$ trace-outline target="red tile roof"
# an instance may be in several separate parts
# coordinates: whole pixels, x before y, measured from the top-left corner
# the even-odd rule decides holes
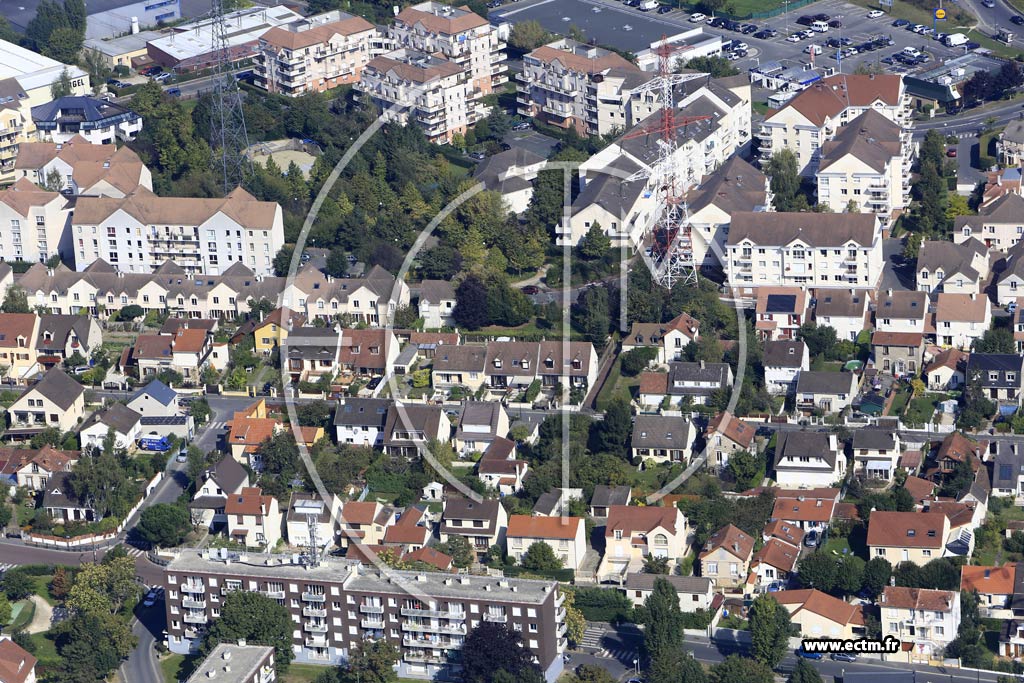
[[[962,567],[961,586],[961,591],[972,591],[977,590],[979,594],[1010,595],[1014,593],[1014,579],[1017,563],[1009,563],[999,567],[966,565]]]
[[[513,515],[509,517],[506,537],[557,539],[563,539],[572,540],[576,538],[578,530],[583,522],[582,518],[570,517],[552,517],[521,515]]]

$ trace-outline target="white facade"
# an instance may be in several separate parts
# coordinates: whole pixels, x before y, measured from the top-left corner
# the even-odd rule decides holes
[[[42,262],[59,253],[62,242],[66,239],[71,212],[66,199],[58,193],[44,191],[26,180],[21,180],[0,193],[0,259],[11,262],[22,261],[33,261]]]

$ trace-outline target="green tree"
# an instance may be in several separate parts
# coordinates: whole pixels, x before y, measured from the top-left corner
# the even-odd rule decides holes
[[[227,595],[222,604],[220,618],[214,620],[202,645],[202,654],[207,655],[218,643],[244,640],[250,644],[271,646],[275,648],[275,667],[279,674],[286,672],[293,657],[292,646],[292,622],[288,610],[274,600],[259,593],[247,591],[235,591]]]
[[[835,558],[824,552],[816,552],[805,555],[799,564],[797,577],[802,587],[814,588],[828,593],[835,587],[837,579],[837,563]]]
[[[614,677],[604,668],[595,664],[581,664],[576,670],[573,676],[573,683],[616,683],[617,679]]]
[[[532,655],[523,646],[520,634],[508,628],[505,624],[483,621],[470,631],[464,641],[461,651],[462,666],[461,679],[463,683],[491,683],[497,680],[496,674],[500,672],[513,677],[511,680],[521,677],[527,681],[533,681],[539,673],[539,668],[532,661]]]
[[[42,0],[37,7],[35,16],[29,22],[26,27],[26,37],[36,52],[45,53],[46,47],[52,33],[58,28],[69,27],[68,17],[63,5],[59,4],[54,0]]]
[[[32,311],[29,305],[26,291],[21,287],[16,284],[8,288],[3,302],[0,306],[0,312],[7,313],[31,313]]]
[[[5,626],[11,622],[12,614],[12,607],[5,594],[0,593],[0,625]]]
[[[24,571],[10,570],[4,574],[0,586],[8,599],[12,601],[22,600],[34,594],[35,588],[31,578]]]
[[[581,644],[583,639],[586,627],[586,620],[582,612],[575,604],[575,592],[559,586],[559,592],[564,597],[563,608],[566,612],[565,622],[567,629],[567,636],[570,642],[576,645]]]
[[[974,344],[974,351],[981,353],[1015,354],[1015,346],[1012,332],[1005,327],[994,327],[985,331],[981,338],[977,339]]]
[[[792,630],[789,612],[776,601],[769,593],[755,599],[750,607],[749,616],[753,657],[759,662],[773,669],[782,660],[788,649],[789,638]]]
[[[889,583],[892,573],[892,566],[885,558],[879,557],[873,557],[866,564],[862,576],[862,588],[868,595],[872,599],[877,598]]]
[[[923,236],[919,233],[913,232],[907,234],[902,253],[904,259],[915,262],[918,257],[920,248],[923,241]]]
[[[345,670],[344,681],[354,683],[397,683],[398,675],[394,668],[400,657],[398,649],[388,641],[384,639],[364,640],[351,652]]]
[[[86,30],[87,16],[86,3],[82,0],[64,0],[63,6],[69,27],[84,36]]]
[[[649,574],[667,575],[669,568],[668,564],[670,559],[666,556],[657,556],[652,553],[644,558],[643,568],[643,572]]]
[[[581,241],[578,247],[579,254],[585,259],[592,260],[597,260],[605,258],[608,254],[611,248],[611,243],[610,239],[603,230],[598,221],[593,221],[587,233]]]
[[[132,633],[125,619],[118,616],[102,615],[91,612],[76,612],[68,619],[61,622],[51,630],[49,635],[55,642],[60,662],[57,666],[53,679],[68,683],[94,683],[105,680],[137,646],[137,639]]]
[[[797,664],[793,671],[787,679],[787,683],[824,683],[820,674],[808,660],[803,658],[797,658]]]
[[[604,287],[591,287],[581,293],[577,302],[572,307],[572,317],[573,325],[582,332],[584,338],[599,347],[603,347],[607,339],[610,322],[608,290]]]
[[[476,554],[466,538],[462,536],[450,535],[448,540],[437,545],[437,549],[441,552],[448,555],[453,558],[453,564],[459,568],[467,568],[472,565],[476,558]]]
[[[58,27],[51,33],[46,46],[43,51],[45,55],[63,63],[75,63],[82,48],[84,35],[72,27]]]
[[[644,603],[645,612],[643,649],[648,659],[648,680],[652,683],[667,683],[675,679],[683,654],[683,618],[679,605],[679,596],[672,584],[664,578],[657,578],[654,584],[653,590]]]
[[[763,464],[761,459],[746,450],[741,450],[730,453],[728,461],[727,468],[736,485],[736,491],[743,491],[758,486],[764,474]]]
[[[141,537],[148,542],[161,547],[170,547],[179,545],[190,529],[190,517],[188,512],[182,505],[174,503],[157,503],[143,510],[139,519],[136,530]]]
[[[772,668],[758,660],[745,657],[741,655],[734,654],[728,656],[721,662],[711,667],[711,682],[716,683],[774,683],[775,678]]]
[[[623,455],[632,430],[632,411],[629,403],[625,398],[617,397],[609,403],[605,412],[605,416],[598,428],[598,443],[599,449],[616,455]]]
[[[540,23],[534,20],[528,20],[515,23],[509,37],[509,44],[516,49],[525,52],[535,49],[546,43],[551,41],[552,37],[541,25]]]
[[[68,606],[76,610],[106,616],[119,614],[121,610],[136,600],[140,592],[140,586],[135,580],[136,575],[134,558],[120,557],[97,564],[85,563],[77,572],[67,600]]]
[[[548,543],[541,541],[536,541],[529,547],[520,560],[520,564],[525,568],[538,571],[548,571],[561,569],[563,565],[562,560],[557,556],[552,548]]]
[[[800,191],[801,180],[797,158],[793,151],[789,149],[782,149],[772,155],[765,167],[764,172],[770,179],[770,187],[774,196],[773,203],[777,211],[790,211],[796,209],[796,201]]]
[[[726,57],[715,55],[716,56],[699,57],[693,58],[681,65],[677,70],[692,70],[707,73],[713,78],[719,78],[739,75],[739,71]]]
[[[487,287],[479,277],[471,274],[460,283],[456,290],[456,305],[453,311],[453,318],[460,327],[471,330],[475,330],[488,324]]]
[[[866,567],[865,561],[855,555],[849,554],[839,558],[837,562],[837,567],[835,581],[835,589],[838,591],[848,595],[857,593],[861,588],[863,584],[863,578]]]

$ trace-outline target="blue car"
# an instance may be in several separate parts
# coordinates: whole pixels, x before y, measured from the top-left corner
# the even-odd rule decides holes
[[[796,656],[806,659],[815,660],[819,660],[823,659],[824,655],[818,652],[809,652],[804,650],[802,646],[795,651]]]

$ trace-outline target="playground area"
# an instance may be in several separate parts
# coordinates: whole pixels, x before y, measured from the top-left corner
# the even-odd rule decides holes
[[[304,179],[308,178],[316,157],[321,153],[320,147],[314,142],[310,140],[290,139],[278,140],[258,143],[250,146],[246,153],[254,163],[265,165],[268,158],[272,158],[277,166],[285,173],[293,161],[302,172]]]

